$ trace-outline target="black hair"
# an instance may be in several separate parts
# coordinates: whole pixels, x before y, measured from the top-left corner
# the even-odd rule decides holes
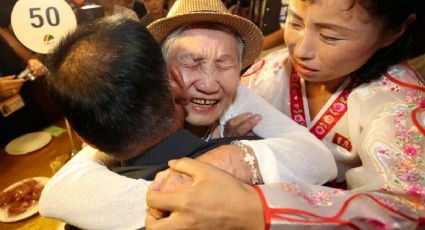
[[[132,20],[113,16],[96,20],[79,26],[76,31],[72,33],[62,40],[56,49],[47,58],[47,66],[50,72],[47,78],[50,93],[55,101],[78,134],[89,143],[95,145],[99,150],[121,159],[127,159],[132,158],[140,154],[140,146],[156,140],[164,131],[168,130],[175,115],[175,110],[165,63],[159,46],[144,26]]]
[[[10,17],[12,9],[10,8],[8,9],[0,9],[0,27],[3,28],[4,28],[9,26],[11,22]]]
[[[357,3],[366,10],[372,17],[382,21],[384,26],[384,30],[388,31],[397,32],[412,13],[416,15],[416,20],[411,24],[407,28],[403,35],[390,45],[380,49],[359,69],[354,73],[352,79],[356,85],[369,82],[378,78],[391,66],[419,55],[425,52],[425,14],[425,0],[352,0],[353,2],[352,8]]]
[[[17,1],[18,0],[1,0],[0,11],[0,27],[4,28],[9,26],[11,22],[11,15],[13,8]]]

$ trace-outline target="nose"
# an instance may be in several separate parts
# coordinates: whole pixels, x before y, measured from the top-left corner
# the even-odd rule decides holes
[[[220,84],[217,80],[216,75],[218,72],[214,70],[209,69],[209,71],[200,71],[200,77],[195,83],[195,87],[198,91],[208,95],[214,94],[220,91]]]
[[[314,38],[309,31],[304,30],[300,32],[294,48],[294,57],[299,59],[302,60],[306,60],[313,59],[315,55]]]

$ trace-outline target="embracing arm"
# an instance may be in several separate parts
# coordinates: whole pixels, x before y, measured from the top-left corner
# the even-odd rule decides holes
[[[190,159],[183,159],[170,162],[170,167],[177,172],[191,176],[195,182],[187,188],[172,192],[149,191],[147,195],[147,205],[152,208],[168,211],[172,213],[162,219],[148,214],[146,220],[146,229],[178,229],[182,227],[189,229],[263,229],[281,229],[290,228],[327,229],[331,228],[344,229],[416,229],[420,223],[424,224],[424,220],[417,211],[407,208],[404,197],[378,192],[355,192],[299,183],[284,183],[256,186],[257,193],[254,188],[237,180],[229,174],[218,169]],[[417,205],[422,201],[416,200]]]
[[[84,229],[137,229],[144,226],[144,221],[143,219],[146,214],[146,206],[145,197],[148,185],[146,181],[131,179],[117,174],[108,170],[108,168],[95,161],[88,158],[92,154],[96,151],[90,147],[86,147],[62,167],[50,180],[43,191],[40,200],[40,215],[47,217],[57,219]]]
[[[257,165],[265,183],[272,183],[296,180],[316,184],[322,184],[336,177],[336,165],[331,153],[322,142],[313,135],[304,127],[297,124],[288,117],[274,108],[263,99],[241,84],[238,89],[238,93],[237,98],[222,118],[220,123],[225,124],[226,121],[239,114],[249,112],[253,114],[261,114],[262,120],[253,128],[253,132],[265,140],[247,141],[240,141],[244,144],[248,146],[250,151],[255,154]],[[244,162],[243,158],[245,154],[239,154],[242,158],[234,162]],[[316,167],[309,167],[314,164]]]

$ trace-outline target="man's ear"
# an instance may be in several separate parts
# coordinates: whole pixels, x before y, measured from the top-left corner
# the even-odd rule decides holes
[[[416,14],[410,14],[397,31],[390,32],[388,35],[388,39],[384,42],[380,48],[383,48],[390,45],[399,39],[406,31],[409,26],[415,21],[417,17]]]
[[[176,104],[180,104],[184,106],[186,106],[189,102],[189,98],[185,83],[184,82],[183,77],[179,69],[176,65],[172,64],[168,66],[168,71],[172,93]]]

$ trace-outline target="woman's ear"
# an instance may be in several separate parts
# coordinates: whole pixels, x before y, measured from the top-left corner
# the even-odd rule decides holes
[[[184,82],[182,75],[178,67],[179,66],[173,65],[175,64],[170,64],[168,67],[168,71],[170,82],[171,90],[176,104],[179,104],[185,106],[189,103],[189,98],[185,83]]]
[[[415,21],[417,17],[416,14],[410,14],[407,18],[402,24],[398,30],[394,31],[391,31],[387,36],[389,37],[385,41],[380,48],[383,48],[390,45],[399,39],[406,31],[409,26]]]

